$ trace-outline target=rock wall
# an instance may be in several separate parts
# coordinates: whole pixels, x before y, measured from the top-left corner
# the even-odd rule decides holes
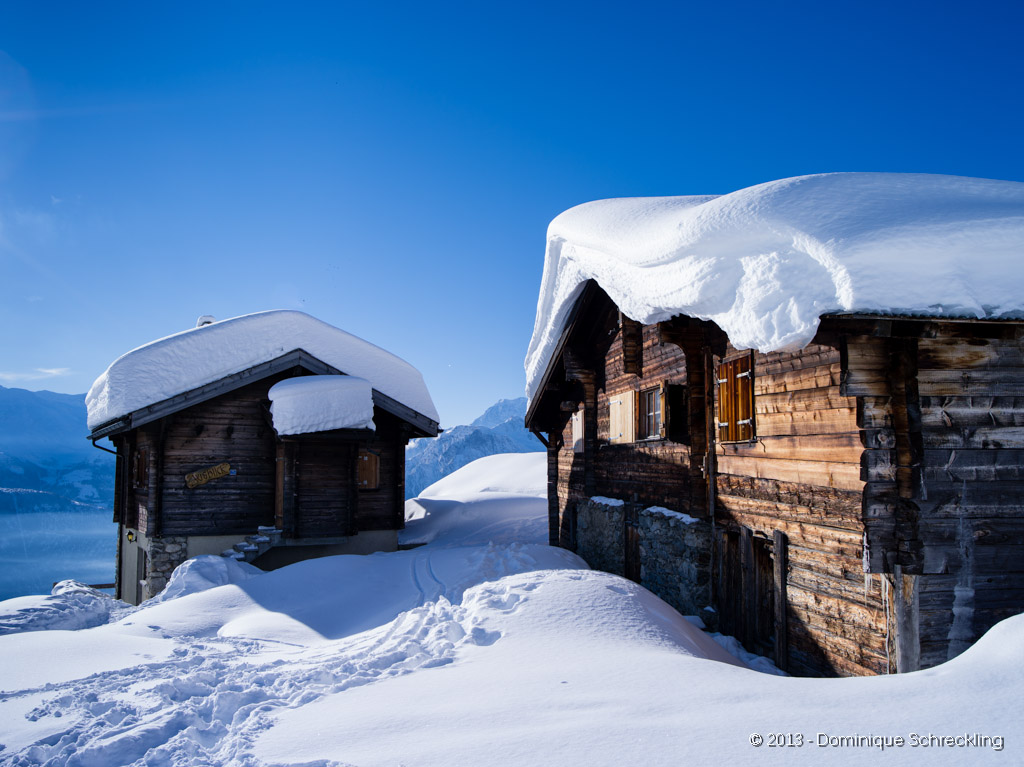
[[[710,602],[711,560],[710,523],[658,507],[644,508],[640,505],[602,498],[592,499],[579,503],[576,510],[577,553],[593,568],[620,575],[626,574],[627,557],[638,557],[641,584],[685,615],[698,615]],[[635,551],[627,553],[627,538],[625,530],[627,518],[637,519],[638,545]]]
[[[174,569],[188,558],[187,547],[187,540],[185,536],[163,536],[150,540],[147,556],[147,571],[144,590],[141,596],[142,600],[149,599],[163,590]]]
[[[654,509],[641,509],[639,513],[639,537],[641,572],[641,584],[674,607],[684,615],[698,615],[710,602],[711,560],[710,523],[681,515]]]
[[[599,500],[589,499],[578,504],[576,511],[576,551],[592,568],[620,575],[625,574],[625,552],[624,541],[625,503],[604,503]]]

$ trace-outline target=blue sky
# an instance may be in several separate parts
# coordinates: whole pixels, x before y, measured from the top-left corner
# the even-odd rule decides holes
[[[114,358],[137,345],[192,326],[201,313],[223,318],[271,308],[299,308],[397,353],[422,370],[446,426],[467,422],[499,398],[522,395],[522,361],[533,326],[548,221],[569,206],[603,197],[726,192],[777,178],[824,171],[871,170],[944,173],[1024,181],[1021,3],[571,3],[557,4],[73,3],[9,2],[0,7],[0,385],[81,393]]]

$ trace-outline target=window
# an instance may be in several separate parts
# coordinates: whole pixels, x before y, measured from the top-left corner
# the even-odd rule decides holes
[[[637,440],[660,438],[662,435],[662,400],[660,387],[644,390],[639,393],[639,402],[637,428]]]
[[[723,442],[749,441],[755,438],[755,421],[753,387],[753,351],[728,361],[719,363],[717,376],[718,392],[718,439]]]
[[[380,488],[379,469],[379,454],[375,452],[367,450],[360,450],[357,459],[357,485],[360,490],[376,490]]]
[[[609,397],[609,444],[629,443],[648,440],[665,439],[683,444],[689,444],[689,407],[687,386],[679,384],[662,383],[658,386],[638,391],[627,391]]]

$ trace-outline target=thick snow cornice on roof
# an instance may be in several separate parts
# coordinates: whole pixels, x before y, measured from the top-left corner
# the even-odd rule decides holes
[[[269,388],[268,397],[272,403],[270,409],[275,430],[280,435],[294,435],[341,429],[375,429],[371,382],[361,378],[345,375],[313,375],[286,379]]]
[[[140,409],[301,349],[345,374],[366,379],[378,391],[436,422],[438,415],[420,372],[402,359],[364,340],[299,311],[268,311],[238,317],[191,329],[154,341],[122,355],[94,382],[86,397],[89,430]]]
[[[1024,183],[926,174],[839,173],[798,177],[762,184],[718,197],[623,198],[586,203],[562,213],[549,225],[546,256],[534,331],[526,358],[527,394],[533,398],[575,301],[589,279],[595,280],[626,315],[647,325],[679,314],[715,321],[738,347],[767,351],[804,347],[815,335],[821,314],[851,312],[990,318],[1024,318]]]

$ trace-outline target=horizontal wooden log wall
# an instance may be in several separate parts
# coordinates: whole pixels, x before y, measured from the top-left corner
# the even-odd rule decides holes
[[[896,338],[857,337],[848,341],[849,392],[859,396],[864,434],[883,434],[875,448],[866,452],[865,471],[871,475],[865,505],[872,569],[889,572],[898,564],[904,573],[918,577],[916,588],[921,667],[929,667],[955,656],[995,623],[1024,609],[1024,349],[1017,324],[919,323]],[[894,445],[884,448],[884,435],[891,427]],[[909,385],[902,376],[914,375]]]
[[[168,419],[164,454],[162,508],[162,533],[169,535],[198,535],[253,534],[257,526],[273,524],[275,485],[275,432],[263,409],[268,389],[279,378],[257,382],[175,414]],[[236,475],[222,477],[190,489],[186,486],[185,475],[226,462]]]
[[[549,451],[549,477],[552,472],[551,461],[557,478],[555,489],[556,508],[554,512],[555,520],[550,519],[552,513],[549,508],[549,535],[553,544],[575,551],[574,525],[572,517],[574,504],[587,497],[584,489],[583,454],[574,452],[573,443],[572,422],[567,418],[560,435]],[[552,521],[555,526],[550,528]]]
[[[754,398],[756,441],[717,445],[716,520],[728,529],[746,528],[770,542],[776,530],[785,534],[788,544],[786,571],[788,666],[792,673],[810,675],[862,675],[886,672],[886,618],[879,575],[864,576],[862,558],[863,542],[861,456],[863,448],[855,398],[840,393],[841,364],[839,348],[813,344],[800,351],[755,355]],[[721,551],[715,568],[722,568]]]
[[[634,369],[624,351],[621,331],[614,337],[604,358],[602,376],[605,385],[597,394],[597,435],[599,447],[595,467],[595,490],[597,495],[628,500],[635,498],[639,503],[666,507],[700,517],[706,516],[705,487],[699,468],[692,467],[690,445],[659,439],[621,444],[609,444],[609,400],[624,393],[630,394],[665,384],[688,384],[686,359],[682,349],[674,343],[660,343],[657,326],[643,326],[641,375],[630,373],[626,369]],[[697,429],[699,442],[703,441],[703,423]],[[691,391],[691,400],[702,403],[703,395],[695,396]]]
[[[400,425],[395,417],[376,409],[375,414],[376,430],[374,439],[360,446],[373,451],[379,455],[379,487],[375,490],[361,490],[357,493],[356,520],[358,530],[391,530],[404,528],[404,512],[405,440],[400,433]]]

